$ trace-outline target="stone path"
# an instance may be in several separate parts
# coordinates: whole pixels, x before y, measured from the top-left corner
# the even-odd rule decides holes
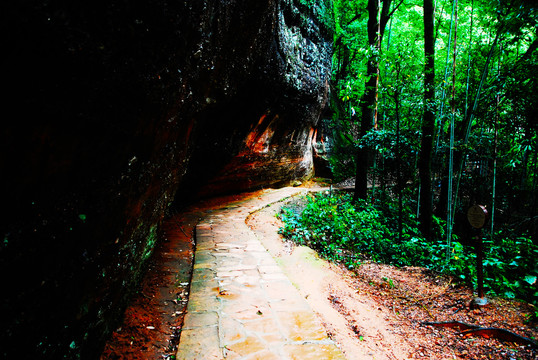
[[[263,195],[243,201],[229,204],[224,208],[215,211],[202,220],[196,227],[196,249],[190,294],[176,359],[184,360],[207,359],[239,359],[243,360],[262,359],[266,360],[277,359],[344,359],[343,354],[333,341],[329,339],[324,329],[312,310],[244,221],[250,213],[281,199],[298,193],[301,189],[293,188],[266,191]]]

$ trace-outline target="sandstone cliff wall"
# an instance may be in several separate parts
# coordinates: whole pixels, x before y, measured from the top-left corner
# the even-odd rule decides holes
[[[3,288],[1,337],[5,345],[0,350],[7,358],[96,358],[108,334],[118,322],[123,309],[137,283],[159,234],[159,225],[171,205],[181,206],[191,195],[206,196],[267,186],[278,186],[312,175],[312,136],[326,100],[330,73],[332,33],[331,0],[270,0],[126,1],[64,2],[35,0],[8,4],[2,28],[6,38],[4,114],[0,143],[2,203],[0,266]]]

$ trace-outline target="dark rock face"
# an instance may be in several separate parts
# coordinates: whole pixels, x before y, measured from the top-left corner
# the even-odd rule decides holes
[[[311,176],[313,169],[311,146],[313,132],[327,99],[332,50],[332,23],[320,15],[331,14],[329,1],[322,1],[312,9],[298,1],[287,0],[263,5],[272,7],[270,18],[249,18],[254,23],[245,27],[244,32],[257,28],[258,35],[248,55],[241,54],[226,60],[230,66],[226,70],[234,73],[217,77],[225,81],[216,88],[211,88],[212,94],[205,98],[207,106],[200,114],[198,121],[201,136],[209,141],[199,142],[194,146],[191,171],[187,176],[185,189],[190,192],[192,187],[203,178],[206,185],[196,193],[203,196],[218,193],[250,189],[258,187],[283,185],[295,179]],[[220,63],[221,41],[209,41],[209,64]],[[227,28],[227,33],[233,37],[227,50],[238,46],[232,43],[238,34]],[[219,94],[223,89],[228,89],[228,94]],[[265,34],[259,32],[265,28]]]
[[[159,234],[159,224],[174,201],[180,205],[191,195],[203,196],[283,184],[312,175],[312,138],[327,96],[331,59],[332,17],[330,0],[311,1],[301,0],[209,0],[172,2],[155,0],[138,3],[111,0],[82,3],[39,1],[15,2],[9,6],[1,29],[8,35],[4,83],[7,87],[6,114],[16,114],[3,122],[0,136],[3,214],[1,222],[0,269],[3,286],[1,330],[2,354],[7,358],[97,358],[110,331],[117,325],[124,307],[139,280]]]

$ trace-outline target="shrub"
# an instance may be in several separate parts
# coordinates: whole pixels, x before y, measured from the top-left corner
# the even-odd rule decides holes
[[[419,266],[443,273],[450,274],[476,287],[476,255],[472,247],[466,247],[454,240],[449,250],[444,235],[444,222],[437,218],[434,222],[438,239],[431,242],[427,241],[421,236],[416,218],[410,211],[406,210],[402,237],[396,236],[394,208],[389,202],[383,201],[383,208],[378,208],[364,201],[353,202],[350,194],[326,191],[315,195],[310,194],[303,210],[299,212],[293,211],[291,207],[284,207],[279,215],[285,225],[278,231],[294,243],[308,245],[328,260],[344,262],[350,269],[360,264],[360,260],[369,259],[398,266]],[[511,298],[518,297],[537,304],[538,298],[536,288],[538,269],[535,260],[538,256],[538,246],[534,245],[530,238],[512,236],[499,231],[494,237],[484,242],[484,285],[486,290],[494,294]]]

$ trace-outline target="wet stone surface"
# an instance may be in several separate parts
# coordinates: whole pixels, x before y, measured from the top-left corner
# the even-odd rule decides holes
[[[266,193],[261,196],[241,202],[238,207],[232,206],[213,212],[201,221],[196,228],[196,238],[197,244],[190,296],[176,359],[344,359],[342,352],[328,336],[320,322],[308,304],[246,224],[245,220],[249,213],[283,197],[298,193],[297,189],[287,188]]]

